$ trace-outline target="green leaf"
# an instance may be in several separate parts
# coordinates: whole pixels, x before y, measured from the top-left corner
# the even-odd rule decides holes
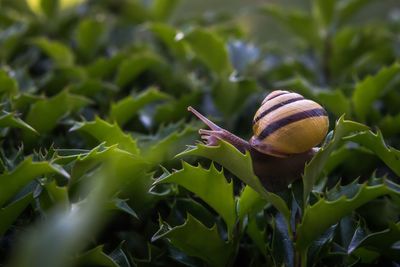
[[[23,129],[34,134],[38,134],[36,130],[19,118],[15,116],[15,114],[10,113],[2,112],[6,114],[0,116],[0,127],[4,127],[2,128],[9,127],[14,127]]]
[[[380,120],[378,128],[382,131],[383,134],[386,138],[393,137],[400,133],[400,114],[394,115],[396,116],[387,115]]]
[[[373,102],[383,95],[386,91],[392,82],[395,78],[399,77],[400,71],[400,64],[396,63],[388,67],[383,68],[376,74],[373,76],[369,76],[360,82],[357,83],[352,97],[352,102],[353,100],[355,114],[356,114],[358,119],[364,122],[367,118],[373,108]]]
[[[226,117],[231,117],[234,112],[240,113],[241,109],[245,104],[247,99],[254,93],[258,90],[257,83],[253,80],[245,80],[233,81],[223,78],[221,78],[212,89],[212,93],[213,99],[217,107],[223,112]]]
[[[185,94],[178,98],[167,102],[156,107],[156,110],[154,116],[154,121],[159,124],[165,124],[165,123],[177,121],[184,118],[188,116],[187,107],[199,103],[202,96],[201,92],[196,91],[189,93]]]
[[[181,131],[177,130],[166,136],[145,149],[143,149],[143,157],[154,165],[157,165],[164,162],[169,161],[189,143],[193,142],[197,138],[198,134],[196,128],[190,125],[189,125]]]
[[[184,57],[186,53],[186,48],[184,42],[181,42],[175,39],[178,33],[176,29],[167,24],[159,23],[152,23],[148,25],[148,27],[153,33],[155,35],[168,47],[168,49],[172,51],[176,56],[180,57]]]
[[[209,68],[213,71],[220,75],[224,76],[232,71],[232,67],[229,58],[228,52],[223,40],[219,38],[219,36],[210,31],[200,28],[196,28],[183,36],[183,40],[188,43],[195,55],[197,57]]]
[[[161,100],[166,100],[171,99],[169,95],[160,91],[156,87],[151,87],[146,90],[140,94],[136,96],[129,96],[124,98],[118,102],[111,105],[110,116],[111,119],[116,121],[120,125],[122,126],[138,113],[140,109],[149,104]]]
[[[327,144],[322,147],[308,164],[306,164],[303,177],[304,195],[304,204],[307,205],[309,197],[309,194],[312,190],[314,185],[318,179],[321,175],[325,165],[329,159],[331,153],[340,146],[343,142],[342,138],[347,135],[353,132],[359,131],[363,131],[368,130],[368,126],[351,121],[344,120],[343,115],[336,123],[332,138]]]
[[[70,113],[75,112],[92,102],[87,98],[69,93],[67,90],[63,90],[63,91],[56,95],[50,98],[45,99],[36,101],[31,107],[26,117],[26,122],[30,125],[41,134],[47,133],[54,129],[60,119],[66,115]],[[27,132],[26,131],[24,136],[26,140],[32,141],[34,137]]]
[[[165,177],[156,180],[154,184],[155,185],[163,183],[176,183],[197,195],[199,197],[214,209],[224,220],[227,226],[229,234],[232,234],[236,220],[235,202],[233,192],[233,182],[228,183],[222,171],[218,171],[212,163],[210,169],[205,169],[200,166],[196,167],[184,162],[183,163],[183,168]]]
[[[346,22],[353,17],[356,16],[356,13],[368,4],[372,2],[372,0],[347,0],[345,1],[339,1],[338,6],[338,20],[340,24],[342,24]]]
[[[0,236],[3,236],[6,231],[8,230],[11,225],[25,208],[26,208],[33,199],[32,194],[28,194],[23,197],[15,201],[6,207],[0,209]]]
[[[191,147],[187,150],[177,155],[178,157],[185,156],[199,156],[207,158],[216,162],[231,172],[246,184],[251,187],[265,199],[281,212],[288,222],[290,217],[290,212],[284,200],[275,194],[267,191],[262,185],[260,181],[253,171],[252,162],[249,152],[245,154],[242,153],[230,144],[221,140],[217,146],[208,146],[203,144],[199,144],[195,147]]]
[[[77,261],[80,265],[85,266],[93,266],[112,267],[119,267],[119,265],[109,256],[103,252],[103,245],[100,245],[82,254],[77,257]]]
[[[345,114],[350,115],[351,113],[351,104],[349,99],[345,96],[341,90],[335,90],[331,91],[320,91],[316,93],[316,101],[317,101],[328,110],[334,114],[335,116],[339,117]]]
[[[353,238],[348,248],[348,254],[353,253],[359,248],[364,247],[377,251],[381,253],[391,248],[392,245],[400,239],[400,223],[390,223],[389,228],[382,231],[372,233],[365,236],[361,238]]]
[[[387,179],[382,184],[374,185],[370,185],[364,184],[359,186],[359,190],[353,197],[349,198],[345,195],[341,195],[337,200],[329,201],[323,198],[319,200],[313,205],[306,207],[302,220],[297,229],[297,235],[296,246],[300,251],[305,252],[313,240],[314,240],[324,233],[330,226],[337,222],[343,217],[359,207],[380,196],[389,194],[400,195],[400,187]]]
[[[41,175],[48,174],[52,174],[56,173],[68,178],[70,176],[62,168],[57,165],[50,163],[46,161],[38,162],[34,162],[30,156],[21,163],[11,172],[7,172],[0,175],[0,206],[3,206],[6,202],[9,199],[25,186],[27,183]]]
[[[103,22],[95,19],[87,18],[79,22],[76,35],[77,43],[77,47],[80,53],[80,55],[87,59],[92,58],[97,52],[101,46],[103,41],[106,28]]]
[[[16,81],[16,80],[9,76],[9,74],[5,71],[0,69],[0,96],[5,96],[9,97],[15,95],[19,92],[18,85]]]
[[[246,215],[250,213],[254,213],[262,209],[266,206],[267,203],[264,198],[262,198],[260,194],[255,191],[251,187],[247,186],[245,186],[242,192],[238,201],[237,207],[239,220],[243,220]]]
[[[315,24],[312,17],[308,14],[300,10],[295,9],[291,10],[275,4],[266,4],[268,5],[262,6],[261,11],[265,12],[266,14],[271,16],[288,28],[292,33],[302,40],[309,44],[316,46],[320,46],[321,41]]]
[[[38,47],[59,66],[72,66],[74,63],[75,59],[74,55],[70,49],[70,48],[66,46],[62,43],[57,41],[53,41],[43,37],[39,37],[32,40],[32,43]]]
[[[226,266],[233,251],[232,244],[222,240],[218,233],[216,225],[212,228],[208,228],[195,218],[188,213],[187,219],[183,225],[172,228],[164,222],[156,234],[152,238],[152,242],[165,237],[171,244],[186,253],[187,255],[201,258],[211,266]]]
[[[57,13],[59,6],[59,2],[63,0],[36,0],[41,2],[40,3],[40,4],[42,12],[48,17],[52,17]]]
[[[400,151],[386,145],[381,132],[379,130],[376,134],[370,131],[367,131],[359,133],[344,138],[344,140],[349,141],[355,142],[369,149],[374,152],[374,154],[378,156],[396,175],[400,176]]]
[[[114,198],[113,200],[108,203],[107,208],[108,210],[113,211],[121,211],[126,213],[137,219],[139,219],[138,215],[136,213],[129,205],[126,200],[121,199],[117,198]]]
[[[173,12],[175,8],[180,1],[181,0],[154,0],[151,7],[152,11],[153,17],[158,20],[165,20],[169,18]]]
[[[315,18],[320,24],[323,28],[325,28],[329,27],[332,22],[334,15],[336,4],[339,1],[333,0],[313,0],[312,3],[312,11]]]
[[[72,131],[77,130],[81,132],[85,133],[91,136],[96,139],[100,143],[105,142],[105,145],[110,146],[116,144],[118,145],[118,147],[129,152],[133,154],[140,154],[136,141],[130,135],[123,132],[120,127],[116,124],[111,124],[103,120],[98,117],[96,117],[94,121],[77,123],[71,130]]]
[[[248,223],[247,225],[246,232],[252,240],[263,255],[266,256],[267,254],[268,246],[267,248],[267,243],[265,239],[266,233],[266,229],[260,229],[257,223],[257,221],[256,214],[252,214],[248,219]]]
[[[118,69],[116,76],[115,82],[119,87],[123,87],[127,85],[143,72],[149,69],[156,70],[166,66],[166,64],[162,58],[158,55],[154,53],[147,52],[135,55],[134,55],[122,61]]]
[[[119,53],[109,58],[104,58],[100,57],[95,60],[86,67],[87,72],[90,77],[94,79],[102,79],[110,77],[118,67],[122,61],[127,57],[124,53]]]
[[[86,78],[83,82],[69,86],[68,89],[71,93],[88,97],[92,97],[100,93],[107,95],[113,94],[117,92],[118,88],[113,84],[105,82],[103,82],[99,80],[90,79],[86,80]]]

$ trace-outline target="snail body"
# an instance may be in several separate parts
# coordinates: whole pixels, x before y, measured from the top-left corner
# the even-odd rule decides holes
[[[217,145],[219,139],[229,142],[242,152],[249,151],[252,158],[254,173],[258,176],[265,187],[271,191],[280,191],[286,188],[288,184],[301,177],[306,162],[310,160],[318,149],[314,147],[323,141],[326,135],[329,127],[328,117],[326,111],[317,103],[311,100],[308,100],[299,94],[287,91],[277,90],[268,94],[261,104],[254,117],[253,124],[253,135],[248,142],[213,123],[192,107],[188,107],[188,110],[194,114],[208,126],[211,130],[200,129],[199,133],[202,139],[210,146]]]

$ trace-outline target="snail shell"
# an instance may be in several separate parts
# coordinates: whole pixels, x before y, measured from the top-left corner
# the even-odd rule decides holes
[[[272,92],[266,96],[254,117],[253,124],[253,136],[249,142],[252,147],[262,153],[273,156],[280,157],[286,157],[290,155],[304,153],[320,143],[326,136],[329,126],[329,122],[327,112],[317,103],[311,100],[306,99],[299,94],[287,91],[278,90]]]

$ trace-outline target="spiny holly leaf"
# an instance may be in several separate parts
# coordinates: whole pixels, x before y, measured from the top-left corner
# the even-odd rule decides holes
[[[64,267],[74,265],[70,260],[74,260],[73,256],[78,254],[91,243],[93,237],[105,222],[107,218],[104,208],[105,204],[111,195],[122,186],[118,177],[115,173],[115,165],[121,158],[109,158],[103,168],[98,168],[92,172],[92,181],[87,181],[85,189],[90,191],[82,201],[74,203],[74,207],[70,209],[60,209],[56,208],[50,212],[46,219],[28,232],[24,237],[24,242],[20,243],[19,248],[20,256],[14,258],[13,266],[57,266]],[[56,239],[58,246],[53,246]]]
[[[136,213],[129,205],[126,200],[124,200],[119,198],[115,198],[108,202],[107,205],[107,209],[110,211],[121,211],[126,213],[137,219],[139,219],[138,215]]]
[[[196,167],[184,162],[183,163],[183,168],[165,177],[160,178],[155,181],[154,185],[165,183],[176,183],[194,193],[219,213],[227,225],[228,231],[231,235],[236,221],[235,202],[233,192],[233,182],[228,183],[222,171],[218,171],[212,163],[210,169],[205,169],[200,166]]]
[[[353,253],[359,248],[363,247],[377,251],[382,253],[386,250],[390,249],[391,246],[400,239],[400,223],[390,223],[389,228],[382,231],[369,234],[354,236],[348,248],[348,254]]]
[[[174,131],[170,134],[153,144],[148,148],[143,150],[143,157],[154,165],[157,165],[163,162],[170,160],[189,143],[193,142],[196,138],[198,136],[197,132],[197,128],[196,128],[191,125],[189,125],[181,131]]]
[[[118,197],[125,199],[134,197],[134,201],[128,203],[134,211],[140,213],[140,211],[151,209],[155,196],[148,193],[153,181],[152,178],[153,173],[148,173],[150,169],[150,165],[143,158],[118,148],[116,144],[110,147],[105,147],[104,144],[100,144],[88,153],[79,154],[75,156],[75,160],[71,172],[71,184],[75,184],[83,182],[87,179],[91,179],[93,169],[98,168],[104,168],[102,164],[106,163],[106,168],[111,170],[112,174],[107,181],[109,190],[113,197],[119,191]],[[61,157],[56,162],[65,160],[65,158]],[[66,156],[69,161],[74,156]]]
[[[376,134],[370,131],[367,131],[359,133],[344,138],[344,140],[349,141],[355,142],[372,151],[390,168],[396,173],[396,175],[400,176],[400,151],[390,147],[386,145],[381,132],[379,130]]]
[[[154,53],[147,52],[134,55],[122,61],[118,69],[116,78],[115,83],[120,87],[124,87],[132,81],[139,75],[144,71],[148,69],[158,69],[166,65],[163,59],[158,55]]]
[[[152,238],[152,242],[165,237],[171,244],[186,253],[187,255],[201,258],[211,266],[226,266],[233,251],[232,243],[228,243],[221,239],[218,233],[216,225],[210,229],[205,226],[195,218],[188,213],[187,219],[183,225],[172,228],[167,223],[162,223],[160,228],[157,233],[156,232]]]
[[[129,96],[124,98],[111,106],[110,115],[111,119],[115,120],[118,124],[122,126],[130,119],[135,116],[140,109],[145,106],[156,101],[170,99],[169,95],[158,90],[157,88],[151,87],[142,93],[136,96]]]
[[[80,266],[93,266],[112,267],[119,267],[119,265],[109,256],[103,252],[103,245],[100,245],[80,255],[76,259]]]
[[[265,199],[261,197],[262,196],[249,186],[245,186],[238,200],[237,207],[239,220],[243,220],[244,218],[247,214],[256,212],[262,209],[267,203]]]
[[[0,116],[0,127],[4,127],[2,128],[9,127],[14,127],[23,129],[30,132],[34,134],[38,134],[36,130],[19,118],[14,115],[16,114],[11,113],[7,113],[3,111],[3,115]]]
[[[15,201],[9,205],[5,207],[0,209],[0,236],[1,236],[8,230],[11,225],[20,214],[28,205],[33,199],[32,194],[28,194],[23,197]]]
[[[7,73],[6,71],[0,69],[0,96],[6,95],[7,96],[11,96],[16,95],[19,91],[17,81],[12,78]]]
[[[70,49],[70,48],[66,46],[62,43],[57,41],[52,41],[46,38],[43,37],[32,39],[32,43],[38,47],[59,66],[71,66],[74,64],[75,58],[73,53]]]
[[[250,186],[265,199],[277,208],[289,222],[290,212],[284,200],[275,194],[267,191],[262,185],[260,181],[253,171],[252,160],[248,151],[245,155],[230,144],[221,140],[217,146],[208,146],[203,144],[199,144],[194,147],[189,147],[189,149],[177,155],[178,157],[185,156],[199,156],[207,158],[218,163],[231,172],[246,184]]]
[[[227,48],[222,40],[219,36],[210,31],[200,28],[196,28],[183,36],[183,40],[188,43],[190,47],[193,51],[196,56],[209,68],[213,71],[220,75],[224,74],[228,74],[232,71],[232,67],[230,62],[228,53]]]
[[[72,131],[77,130],[84,133],[88,134],[100,142],[105,142],[105,145],[109,146],[117,144],[119,148],[123,149],[133,154],[140,154],[136,141],[129,134],[125,134],[117,124],[111,124],[103,120],[98,117],[93,121],[77,123],[71,130]]]
[[[55,173],[59,174],[69,179],[69,174],[67,173],[59,166],[46,161],[38,162],[34,162],[30,156],[21,163],[11,172],[7,172],[0,175],[0,206],[4,205],[6,201],[14,195],[27,184],[27,183],[41,175]]]
[[[61,118],[69,113],[75,112],[85,106],[89,105],[92,102],[87,98],[69,93],[67,90],[64,90],[57,95],[50,98],[45,99],[36,101],[32,106],[28,113],[25,121],[40,133],[48,133],[55,127],[57,123]],[[28,134],[26,136],[28,139],[33,137]]]
[[[386,90],[393,80],[400,75],[400,64],[396,63],[386,68],[382,68],[378,73],[373,76],[369,76],[363,80],[357,83],[352,97],[355,112],[358,118],[362,121],[366,121],[368,115],[373,107],[372,106],[373,102],[384,94]]]
[[[267,255],[268,251],[268,243],[266,240],[266,228],[262,229],[261,230],[257,222],[256,214],[249,215],[246,231],[246,232],[255,244],[261,253],[265,256]]]
[[[347,135],[353,132],[358,131],[363,131],[368,130],[368,126],[351,121],[345,121],[343,115],[337,122],[333,134],[332,139],[327,144],[322,147],[308,164],[306,164],[303,177],[304,195],[304,200],[305,206],[308,202],[309,194],[312,190],[314,185],[320,176],[324,167],[327,162],[329,158],[331,153],[343,143],[342,138]]]
[[[324,233],[330,226],[337,222],[343,217],[359,207],[376,198],[388,194],[400,196],[400,187],[396,184],[388,180],[387,180],[380,184],[371,185],[366,184],[360,185],[358,192],[354,197],[349,198],[345,195],[342,195],[337,199],[333,201],[329,201],[323,198],[319,200],[313,205],[306,207],[302,220],[297,229],[297,235],[296,246],[301,252],[306,252],[309,246],[312,242],[314,240]]]

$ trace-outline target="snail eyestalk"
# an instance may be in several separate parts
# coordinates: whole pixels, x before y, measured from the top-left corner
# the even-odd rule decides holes
[[[217,125],[208,119],[195,109],[189,106],[187,110],[193,113],[193,114],[208,126],[212,130],[199,129],[199,133],[202,139],[205,141],[207,145],[211,146],[215,146],[218,144],[218,140],[223,140],[228,142],[234,146],[243,153],[251,148],[248,142],[226,130]]]

